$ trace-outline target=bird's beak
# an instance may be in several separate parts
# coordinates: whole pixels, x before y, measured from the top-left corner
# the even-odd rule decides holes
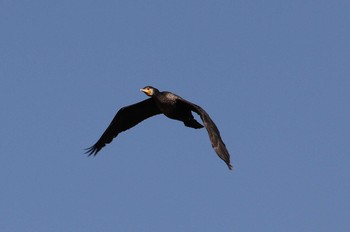
[[[149,89],[140,89],[140,91],[145,93],[147,96],[151,96],[151,90]]]

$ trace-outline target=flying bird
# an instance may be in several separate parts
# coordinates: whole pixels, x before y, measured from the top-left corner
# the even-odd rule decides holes
[[[160,92],[159,90],[151,86],[147,86],[139,90],[150,96],[150,98],[132,105],[122,107],[117,113],[105,131],[97,142],[92,146],[86,149],[86,153],[89,155],[95,155],[107,144],[111,143],[113,139],[120,133],[129,129],[135,126],[139,123],[148,118],[159,114],[163,114],[171,119],[182,121],[184,125],[191,128],[198,129],[205,127],[207,131],[213,148],[217,154],[227,165],[231,171],[233,167],[230,163],[230,155],[224,143],[221,138],[220,133],[217,127],[206,111],[199,106],[184,99],[173,93],[165,91]],[[192,111],[198,114],[203,122],[204,126],[197,121],[192,114]]]

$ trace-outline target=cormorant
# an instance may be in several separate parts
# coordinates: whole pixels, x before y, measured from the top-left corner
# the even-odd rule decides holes
[[[150,98],[135,104],[124,107],[119,110],[108,127],[97,142],[92,146],[86,149],[89,155],[96,155],[105,145],[110,143],[118,134],[133,127],[142,121],[157,114],[163,114],[169,118],[183,122],[185,126],[197,129],[203,128],[203,125],[196,121],[191,111],[192,111],[198,114],[202,120],[210,138],[211,144],[217,154],[227,165],[230,170],[232,170],[232,166],[230,163],[230,156],[223,141],[222,141],[219,130],[206,111],[199,106],[186,100],[175,94],[165,91],[161,92],[157,89],[151,86],[147,86],[139,90],[150,96]]]

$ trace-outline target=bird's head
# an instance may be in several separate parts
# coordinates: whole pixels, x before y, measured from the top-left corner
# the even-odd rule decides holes
[[[151,97],[157,95],[155,94],[159,93],[159,90],[151,86],[147,86],[139,90],[145,93],[146,95]]]

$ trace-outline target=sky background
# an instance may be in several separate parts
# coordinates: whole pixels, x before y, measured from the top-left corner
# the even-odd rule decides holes
[[[1,129],[0,184],[0,232],[22,232],[171,231],[249,231],[305,231],[309,232],[350,231],[350,90],[350,2],[346,0],[244,1],[80,1],[75,0],[49,1],[29,1],[1,0],[0,5],[0,77]],[[234,169],[231,173],[211,148],[206,131],[187,128],[180,122],[170,120],[163,116],[156,116],[121,134],[95,157],[85,157],[83,149],[94,144],[108,125],[119,108],[143,100],[147,97],[138,89],[150,84],[162,90],[168,90],[202,106],[215,121],[230,152]]]

